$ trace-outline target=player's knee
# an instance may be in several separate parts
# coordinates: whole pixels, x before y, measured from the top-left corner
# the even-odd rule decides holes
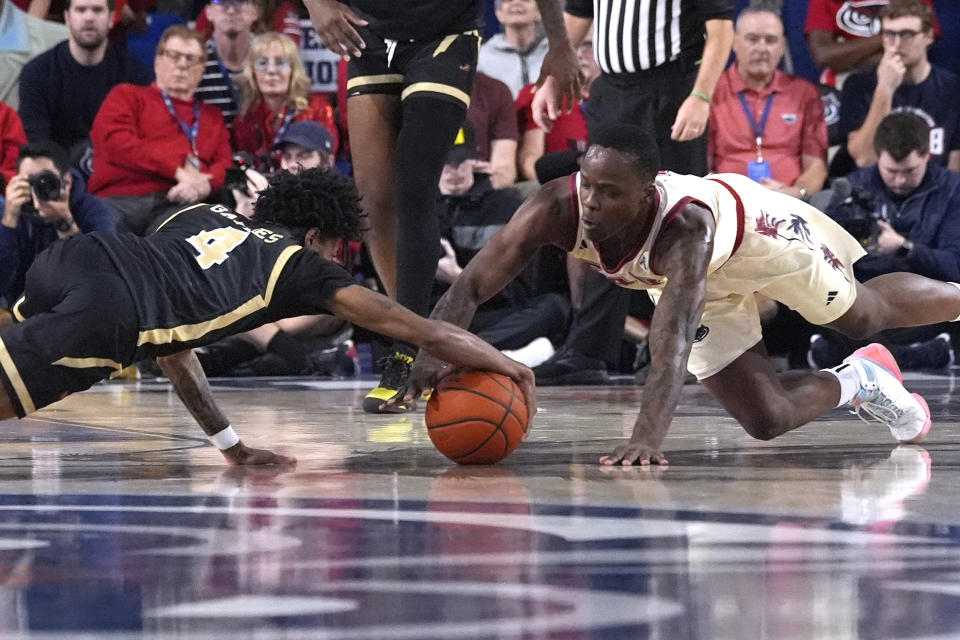
[[[751,413],[750,415],[740,417],[739,421],[744,430],[752,437],[758,440],[765,441],[770,440],[785,431],[785,426],[786,420],[781,413],[767,409],[762,409]]]

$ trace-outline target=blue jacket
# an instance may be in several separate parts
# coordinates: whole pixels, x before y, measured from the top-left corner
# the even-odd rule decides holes
[[[9,308],[23,292],[25,276],[36,255],[58,240],[59,236],[52,224],[32,216],[20,218],[16,228],[12,229],[0,224],[0,298],[4,299]],[[73,179],[69,200],[70,210],[81,234],[97,230],[114,230],[116,226],[115,218],[112,213],[100,199],[87,192],[84,178],[79,172],[71,171]],[[0,197],[0,205],[4,199]]]
[[[881,207],[885,207],[888,219],[895,230],[913,242],[915,248],[906,257],[899,257],[895,254],[865,256],[854,265],[857,278],[862,281],[883,274],[898,271],[911,272],[944,281],[960,281],[960,174],[949,171],[936,163],[930,162],[922,183],[898,206],[883,181],[875,165],[857,170],[847,176],[853,186],[868,190],[876,196]]]

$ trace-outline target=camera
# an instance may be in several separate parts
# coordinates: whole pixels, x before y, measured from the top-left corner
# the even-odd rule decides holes
[[[839,224],[865,247],[875,244],[880,231],[877,221],[885,218],[880,209],[878,199],[871,192],[853,186],[846,178],[837,178],[832,185],[833,196],[825,210],[826,214]]]
[[[42,201],[50,201],[59,200],[61,196],[62,182],[60,177],[56,172],[46,169],[27,176],[27,180],[36,196],[37,200]],[[22,213],[36,213],[36,209],[33,205],[32,201],[28,201],[21,208]]]
[[[248,188],[246,171],[251,168],[245,156],[240,154],[235,154],[232,159],[233,165],[225,170],[225,188],[239,191],[249,196],[253,196],[249,192]]]

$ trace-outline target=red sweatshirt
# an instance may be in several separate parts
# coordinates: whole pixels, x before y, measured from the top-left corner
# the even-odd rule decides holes
[[[0,101],[0,173],[3,177],[4,186],[15,175],[20,146],[28,141],[20,118],[16,111],[4,103]]]
[[[183,166],[192,149],[189,140],[166,106],[156,83],[146,87],[129,84],[118,84],[106,97],[94,121],[91,136],[94,152],[94,171],[89,183],[89,190],[100,197],[140,195],[168,190],[176,184],[175,173],[177,168]],[[232,161],[230,137],[219,109],[214,105],[201,103],[197,144],[202,172],[212,174],[211,186],[215,189],[223,185],[225,171]],[[188,127],[192,127],[194,116],[194,102],[171,98],[177,115]]]

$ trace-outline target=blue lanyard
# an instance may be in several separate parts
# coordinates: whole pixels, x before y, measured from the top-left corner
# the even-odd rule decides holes
[[[285,111],[284,121],[279,128],[270,147],[267,151],[269,153],[271,149],[275,146],[277,142],[283,135],[293,120],[296,114],[296,107],[288,107]]]
[[[199,130],[200,110],[200,104],[198,100],[194,99],[194,121],[192,127],[188,128],[185,122],[180,119],[175,110],[171,99],[165,91],[161,90],[161,94],[168,110],[178,124],[190,143],[192,151],[195,156],[199,157],[199,154],[196,142]]]
[[[744,96],[744,92],[738,92],[738,97],[742,107],[748,120],[756,140],[758,155],[760,157],[762,145],[762,139],[775,95],[773,92],[768,96],[761,120],[758,124]]]

